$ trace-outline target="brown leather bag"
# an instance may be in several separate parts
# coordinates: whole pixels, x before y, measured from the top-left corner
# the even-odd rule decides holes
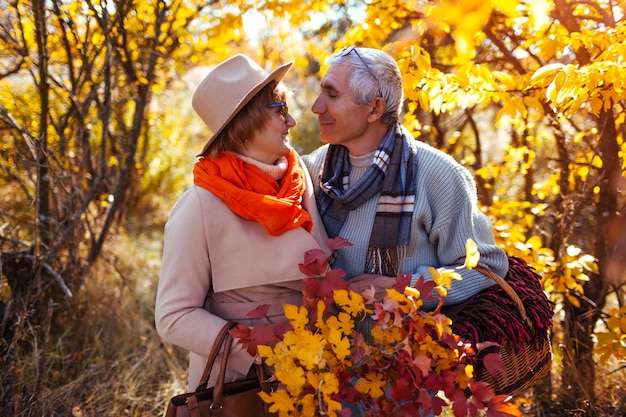
[[[224,382],[228,358],[233,339],[229,332],[237,323],[229,321],[222,329],[215,342],[207,362],[200,384],[195,392],[177,395],[170,399],[165,417],[211,417],[215,416],[226,417],[271,416],[276,414],[267,413],[267,406],[258,394],[263,388],[266,392],[270,392],[270,386],[265,377],[262,366],[256,366],[256,375],[249,375],[248,379],[229,383]],[[222,344],[224,347],[220,372],[215,387],[206,388],[215,361]]]

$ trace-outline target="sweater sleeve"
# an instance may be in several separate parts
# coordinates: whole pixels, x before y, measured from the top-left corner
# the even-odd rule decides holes
[[[508,269],[508,259],[505,252],[495,244],[491,222],[487,216],[481,212],[477,204],[476,186],[470,172],[447,155],[434,150],[428,150],[427,158],[420,158],[417,179],[419,185],[417,189],[422,191],[418,205],[429,208],[417,214],[428,212],[427,221],[421,218],[420,225],[427,230],[428,247],[432,248],[434,257],[437,261],[435,265],[418,265],[413,272],[413,282],[423,275],[426,280],[432,280],[428,266],[452,269],[463,265],[466,257],[466,241],[471,238],[477,245],[480,256],[480,264],[504,277]],[[457,272],[462,276],[462,280],[454,280],[444,302],[449,305],[460,303],[496,283],[492,279],[475,270],[460,268]],[[424,307],[428,309],[436,307],[438,300],[426,301]]]
[[[197,188],[193,187],[184,193],[176,203],[166,224],[165,229],[162,263],[157,291],[155,310],[155,322],[158,333],[166,341],[203,356],[208,355],[221,328],[226,324],[226,320],[211,313],[204,308],[210,286],[211,265],[208,251],[207,236],[205,229],[203,211]],[[238,345],[233,344],[231,357],[236,359],[241,355],[242,360],[230,360],[229,366],[239,373],[246,374],[252,359],[246,352],[241,350]],[[242,369],[233,368],[237,364],[243,365]]]

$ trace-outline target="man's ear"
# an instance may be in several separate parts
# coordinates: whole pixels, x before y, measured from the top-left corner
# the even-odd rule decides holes
[[[370,104],[371,108],[368,114],[368,122],[374,122],[381,119],[384,113],[386,108],[386,104],[385,100],[381,97],[377,97],[377,98],[373,100]]]

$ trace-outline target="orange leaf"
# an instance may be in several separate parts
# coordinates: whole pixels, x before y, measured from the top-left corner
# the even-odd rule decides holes
[[[486,412],[487,417],[523,417],[518,407],[514,404],[508,401],[512,398],[509,396],[503,395],[499,395],[494,397],[489,401],[488,405],[487,414]]]

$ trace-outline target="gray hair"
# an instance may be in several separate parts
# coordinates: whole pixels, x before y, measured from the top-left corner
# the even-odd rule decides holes
[[[345,48],[327,60],[328,65],[342,65],[352,69],[348,81],[348,85],[354,95],[356,104],[364,105],[369,103],[379,96],[385,100],[386,107],[381,120],[387,124],[392,124],[398,121],[403,100],[402,76],[396,61],[388,54],[378,49],[368,48],[358,48],[342,56]]]

